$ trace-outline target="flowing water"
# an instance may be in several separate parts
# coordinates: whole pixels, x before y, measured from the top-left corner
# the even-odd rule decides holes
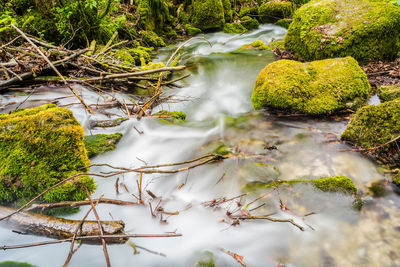
[[[275,59],[271,51],[234,52],[241,46],[256,40],[282,39],[285,33],[283,28],[263,24],[259,29],[239,36],[217,33],[204,35],[212,45],[200,40],[194,40],[184,48],[182,58],[190,77],[180,82],[181,88],[164,90],[172,98],[157,109],[185,111],[188,122],[177,125],[166,124],[154,118],[130,119],[117,127],[104,129],[99,128],[91,129],[89,121],[93,119],[108,119],[104,114],[89,115],[76,101],[66,89],[41,87],[21,106],[26,107],[40,104],[52,99],[72,110],[85,129],[86,134],[122,132],[124,136],[114,151],[95,157],[91,163],[107,163],[115,166],[134,167],[184,161],[226,147],[237,156],[217,163],[209,164],[176,174],[146,174],[143,178],[144,187],[163,199],[161,205],[166,212],[179,211],[179,215],[164,215],[160,223],[160,217],[153,218],[148,206],[115,206],[102,204],[97,207],[102,220],[121,219],[126,222],[126,232],[141,234],[173,232],[182,233],[183,237],[131,239],[134,244],[168,255],[164,257],[140,250],[137,255],[129,244],[108,246],[112,266],[195,266],[199,259],[213,255],[217,266],[240,266],[232,257],[222,252],[222,248],[244,256],[244,262],[249,266],[340,266],[399,266],[400,232],[399,198],[387,184],[388,195],[381,198],[364,197],[365,204],[361,211],[355,208],[357,202],[354,197],[342,194],[317,191],[307,184],[300,184],[274,191],[257,186],[268,180],[277,179],[315,178],[338,175],[350,176],[362,193],[372,181],[389,179],[380,172],[377,165],[357,153],[349,151],[347,146],[337,141],[347,121],[278,118],[254,112],[250,100],[253,85],[260,70]],[[69,243],[23,249],[0,251],[0,260],[24,261],[39,266],[62,266],[69,250]],[[306,231],[301,231],[292,224],[265,220],[241,221],[239,225],[233,225],[226,214],[242,208],[235,202],[229,202],[217,208],[206,207],[201,203],[222,197],[232,198],[246,192],[250,193],[241,199],[242,204],[249,203],[261,195],[266,195],[249,206],[249,210],[264,205],[252,211],[252,215],[272,214],[273,218],[291,218]],[[118,195],[115,188],[116,178],[95,178],[98,186],[94,196],[136,201],[132,194],[137,194],[138,173],[119,175],[119,182],[127,187],[120,186]],[[102,246],[83,245],[73,257],[70,266],[105,266]],[[8,228],[0,228],[0,245],[10,245],[43,241],[48,238],[13,233]],[[82,87],[76,87],[87,103],[106,103],[109,99]],[[8,104],[4,112],[16,107],[26,96],[12,94],[1,96],[2,104]],[[158,60],[165,61],[175,48],[171,47],[161,51]],[[77,213],[66,217],[80,220],[89,208],[84,207]],[[117,108],[106,110],[115,117],[123,116],[123,112]],[[106,167],[93,167],[90,172],[108,172]],[[116,98],[129,100],[127,95],[113,94]],[[160,200],[152,200],[153,209]],[[146,202],[152,199],[145,193]]]

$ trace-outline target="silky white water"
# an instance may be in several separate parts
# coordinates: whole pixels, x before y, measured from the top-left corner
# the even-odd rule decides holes
[[[113,119],[125,114],[117,108],[108,110],[110,118],[104,114],[89,115],[66,88],[39,88],[21,107],[35,106],[57,98],[57,105],[69,108],[84,127],[86,135],[119,132],[125,134],[114,151],[96,157],[90,162],[125,167],[135,167],[185,161],[213,151],[222,145],[231,147],[241,156],[216,163],[205,165],[176,174],[146,174],[143,178],[144,187],[160,197],[163,210],[170,212],[179,211],[179,215],[163,215],[164,223],[160,223],[160,217],[153,219],[148,205],[128,206],[99,205],[97,209],[102,220],[122,220],[126,223],[125,230],[133,234],[160,234],[168,232],[182,233],[183,237],[130,239],[134,244],[168,255],[164,258],[139,249],[137,255],[129,244],[108,246],[112,266],[196,266],[196,261],[208,250],[214,255],[216,266],[240,266],[233,258],[218,249],[223,248],[241,255],[248,266],[276,266],[281,263],[291,266],[394,266],[399,264],[399,197],[391,191],[388,196],[378,199],[366,198],[367,203],[360,212],[353,207],[354,197],[338,193],[319,192],[308,185],[295,185],[292,190],[275,191],[250,207],[265,203],[264,207],[254,211],[255,215],[271,214],[275,218],[291,218],[306,229],[302,232],[292,224],[266,221],[242,221],[238,226],[231,226],[225,210],[234,211],[238,204],[223,205],[221,209],[205,208],[202,202],[221,197],[234,197],[243,193],[247,184],[278,177],[282,179],[313,178],[342,175],[351,177],[360,191],[365,191],[371,181],[385,179],[377,165],[360,154],[346,150],[348,146],[336,141],[348,122],[305,119],[278,119],[253,111],[250,99],[255,80],[260,70],[276,59],[271,51],[233,52],[243,45],[259,40],[269,43],[272,39],[281,40],[286,32],[283,28],[271,25],[263,25],[258,29],[240,36],[218,33],[204,35],[213,46],[201,40],[194,40],[185,46],[181,63],[188,67],[182,74],[192,75],[179,83],[183,88],[165,90],[165,94],[179,100],[161,104],[157,109],[184,111],[187,115],[187,123],[180,125],[168,125],[154,118],[131,119],[114,128],[90,128],[89,121],[95,119]],[[21,249],[0,251],[0,260],[24,261],[37,266],[62,266],[69,251],[69,243]],[[124,183],[129,192],[120,186],[118,195],[114,186],[117,178],[96,178],[97,189],[93,196],[135,201],[133,194],[137,195],[137,172],[118,176],[120,183]],[[102,246],[82,245],[71,260],[70,266],[105,266]],[[12,245],[44,241],[48,238],[29,235],[19,235],[6,228],[0,228],[0,245]],[[105,103],[111,98],[82,87],[75,86],[87,104]],[[5,106],[2,112],[6,112],[18,106],[26,97],[15,94],[1,95],[0,104]],[[255,189],[242,199],[242,204],[248,203],[272,189]],[[161,51],[157,60],[165,61],[176,47],[170,47]],[[82,207],[78,213],[66,217],[80,220],[90,207]],[[111,171],[105,167],[92,167],[90,173]],[[129,100],[129,96],[113,93],[114,98]],[[280,199],[289,210],[283,211],[280,207]],[[145,203],[152,198],[144,192]],[[151,205],[156,206],[159,200],[154,200]],[[311,212],[316,214],[309,216],[302,216]],[[256,163],[264,163],[262,169]],[[278,149],[268,150],[272,145]]]

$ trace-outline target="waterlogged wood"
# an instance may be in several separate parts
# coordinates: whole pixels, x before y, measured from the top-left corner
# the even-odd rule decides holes
[[[27,212],[20,212],[3,221],[3,225],[5,224],[10,227],[17,228],[22,231],[33,234],[46,236],[46,237],[63,239],[68,238],[72,238],[76,229],[82,221],[78,220],[72,220]],[[124,228],[125,225],[123,221],[101,221],[102,227],[103,225],[104,235],[112,235],[114,238],[107,239],[107,243],[124,243],[129,239],[123,236],[119,238],[119,235],[125,235]],[[98,221],[85,221],[82,226],[78,236],[98,236],[99,230]],[[0,206],[0,217],[4,217],[16,211],[15,210],[4,206]],[[84,242],[95,243],[101,243],[101,239],[88,239]]]

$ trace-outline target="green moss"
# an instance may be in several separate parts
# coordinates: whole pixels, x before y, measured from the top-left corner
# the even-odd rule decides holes
[[[0,202],[11,202],[23,198],[32,198],[51,186],[68,177],[82,171],[82,167],[89,165],[89,161],[83,141],[83,129],[69,110],[51,105],[45,105],[38,108],[17,111],[11,114],[0,114]],[[50,191],[41,198],[45,201],[52,202],[64,200],[81,200],[87,198],[83,185],[87,186],[91,193],[95,188],[93,179],[87,176],[80,176]]]
[[[376,105],[372,105],[366,106],[358,110],[356,114],[351,119],[345,130],[341,136],[342,139],[366,148],[376,147],[390,141],[394,138],[400,135],[400,100],[395,100]],[[381,149],[390,149],[390,145],[389,145]],[[396,147],[396,144],[390,144],[395,147]]]
[[[150,54],[153,50],[153,48],[151,47],[145,47],[139,46],[135,48],[133,48],[128,50],[131,56],[133,57],[135,64],[139,66],[143,62],[148,63],[152,60],[152,56]]]
[[[141,32],[142,40],[147,46],[152,47],[164,47],[165,45],[165,43],[161,37],[160,37],[155,33],[151,31],[143,31]]]
[[[395,58],[400,49],[400,7],[394,5],[386,1],[354,0],[343,1],[341,0],[322,0],[320,1],[313,1],[303,6],[296,11],[291,24],[285,37],[285,44],[286,48],[292,51],[297,55],[309,60],[337,57],[351,56],[357,59],[390,59]]]
[[[107,151],[114,150],[115,148],[116,143],[123,137],[122,133],[116,133],[114,134],[108,134],[110,135],[103,134],[99,134],[95,135],[85,136],[84,142],[87,152],[88,157],[91,158],[99,154],[101,154]]]
[[[396,185],[400,186],[400,170],[394,178],[393,177],[393,181]]]
[[[293,20],[292,19],[284,18],[286,19],[281,19],[274,23],[275,25],[280,26],[284,28],[288,29]]]
[[[273,23],[279,20],[280,19],[286,18],[291,16],[294,10],[294,8],[291,2],[266,2],[259,7],[258,12],[259,16],[259,20],[263,23]]]
[[[221,0],[192,0],[193,9],[191,19],[193,26],[194,26],[202,30],[209,30],[222,28],[225,22],[224,13],[224,8]]]
[[[248,16],[245,16],[240,19],[241,26],[242,24],[247,30],[258,28],[259,24],[259,22],[255,19]]]
[[[284,42],[283,40],[279,40],[279,41],[272,42],[268,45],[272,48],[271,49],[279,48],[283,49],[285,48],[284,46]]]
[[[180,111],[172,111],[162,110],[158,112],[152,115],[154,116],[158,116],[160,121],[170,124],[176,124],[183,123],[186,119],[186,115],[184,112]]]
[[[384,102],[394,100],[400,98],[400,86],[396,85],[393,85],[389,86],[383,86],[379,87],[379,91],[378,95],[381,100],[382,101]]]
[[[266,45],[263,41],[259,40],[256,40],[250,44],[241,46],[239,49],[240,50],[264,50],[271,49],[270,47]]]
[[[230,0],[222,0],[222,2],[224,10],[224,16],[225,22],[231,22],[233,17],[233,11],[232,9]]]
[[[129,52],[127,49],[123,48],[122,49],[118,49],[114,50],[113,54],[115,58],[121,61],[121,62],[133,65],[136,65],[136,62],[134,58]]]
[[[226,23],[224,26],[223,30],[225,33],[238,34],[242,33],[247,31],[247,29],[239,23]]]
[[[159,30],[163,29],[164,25],[170,20],[169,10],[166,1],[160,0],[138,0],[137,12],[139,16],[139,23],[141,27],[145,29],[150,31]]]
[[[35,267],[35,266],[25,262],[6,261],[2,262],[0,262],[0,267]]]
[[[370,91],[370,85],[365,74],[359,66],[356,60],[350,57],[345,58],[329,59],[305,63],[289,60],[280,60],[267,65],[260,73],[256,81],[251,100],[255,109],[260,109],[264,107],[268,107],[298,112],[310,115],[325,115],[348,109],[355,109],[359,107],[367,101]]]
[[[385,188],[385,181],[383,180],[379,180],[381,181],[376,181],[372,183],[368,186],[368,190],[370,194],[374,197],[382,197],[388,194],[387,190]]]
[[[213,253],[209,251],[206,251],[197,257],[199,258],[195,266],[196,267],[215,267],[215,258]]]
[[[202,31],[201,29],[191,26],[193,25],[187,24],[185,26],[185,30],[187,34],[191,36],[201,33]]]
[[[256,6],[252,7],[246,6],[242,6],[239,13],[239,17],[241,18],[245,16],[253,15],[254,16],[258,15],[258,7]]]
[[[308,184],[312,184],[314,188],[320,190],[324,192],[337,192],[345,194],[357,194],[357,189],[353,182],[351,178],[344,176],[334,176],[332,177],[327,177],[315,179],[306,180],[302,179],[288,180],[276,180],[263,183],[258,182],[254,183],[250,183],[245,186],[245,191],[253,191],[260,188],[272,188],[277,186],[288,185],[292,185],[301,183]]]

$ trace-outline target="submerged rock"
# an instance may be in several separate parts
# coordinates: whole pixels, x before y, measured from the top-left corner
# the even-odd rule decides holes
[[[193,0],[193,11],[191,20],[194,26],[202,30],[209,30],[222,28],[225,23],[224,13],[224,9],[223,4],[221,0]]]
[[[240,22],[245,28],[249,30],[252,29],[258,28],[259,24],[259,23],[256,19],[252,18],[249,16],[245,16],[241,18],[240,17]]]
[[[51,105],[45,105],[40,107],[26,110],[19,110],[10,114],[0,114],[0,202],[10,202],[24,198],[32,198],[51,186],[68,177],[84,171],[83,167],[89,165],[89,161],[83,141],[84,135],[83,129],[74,117],[71,111]],[[85,185],[91,193],[95,188],[93,179],[84,174],[48,192],[41,198],[45,201],[52,202],[67,200],[82,200],[86,198]]]
[[[337,0],[315,0],[303,6],[295,12],[293,20],[285,37],[285,47],[293,52],[297,55],[309,60],[337,57],[351,56],[357,59],[390,59],[396,57],[400,49],[400,7],[394,5],[387,1],[381,0],[376,1],[364,0],[351,0],[347,1]]]
[[[398,149],[398,141],[390,142],[394,139],[400,136],[400,100],[395,100],[376,105],[371,105],[361,108],[351,119],[345,130],[341,136],[342,140],[348,141],[352,144],[364,148],[377,148],[371,151],[379,158],[395,165],[400,166],[400,153]]]
[[[186,115],[184,112],[180,111],[172,111],[162,110],[158,112],[153,114],[153,116],[155,116],[159,118],[159,120],[168,124],[176,124],[183,123],[186,119]]]
[[[255,109],[260,109],[264,107],[268,107],[303,113],[309,115],[328,115],[340,111],[348,109],[356,109],[366,102],[370,92],[370,85],[365,74],[359,66],[356,60],[350,57],[344,58],[329,59],[304,63],[291,60],[280,60],[267,65],[260,73],[256,81],[251,100]]]
[[[118,141],[123,137],[122,133],[117,133],[113,134],[99,134],[95,135],[85,136],[84,142],[87,152],[88,157],[91,158],[99,154],[115,149],[115,146]]]
[[[398,99],[400,98],[400,86],[398,85],[391,85],[389,86],[383,86],[379,87],[379,91],[378,95],[380,99],[380,100],[384,102],[393,100]]]
[[[262,41],[260,40],[256,40],[250,44],[241,46],[239,49],[240,50],[263,50],[272,49]]]

